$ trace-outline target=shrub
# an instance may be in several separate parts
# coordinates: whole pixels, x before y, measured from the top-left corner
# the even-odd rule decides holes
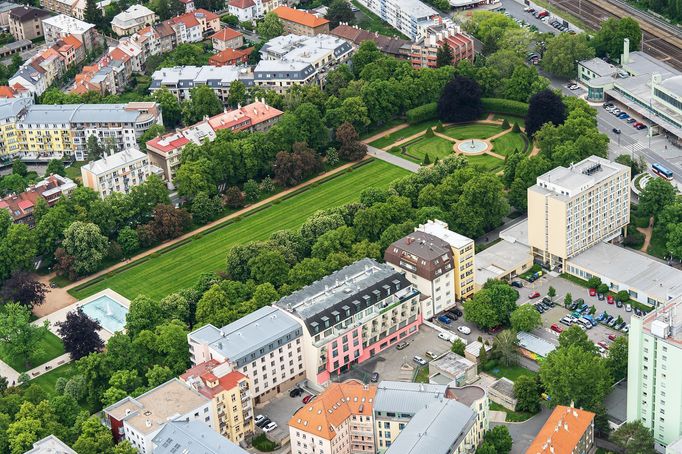
[[[528,110],[528,104],[522,102],[504,99],[494,98],[481,98],[484,111],[509,114],[521,117],[526,117]]]
[[[512,132],[519,133],[521,130],[518,123],[516,122],[515,122],[512,128]]]
[[[401,149],[400,148],[396,146],[397,147],[393,147],[388,151],[393,154],[401,153]]]
[[[501,128],[504,130],[506,130],[510,128],[510,125],[507,119],[505,118],[502,123]]]
[[[408,110],[406,113],[406,117],[409,124],[415,124],[430,120],[437,118],[437,102],[427,104]]]
[[[430,165],[431,163],[430,157],[429,157],[428,153],[426,153],[423,160],[422,165]]]
[[[436,132],[441,132],[441,133],[445,131],[445,129],[442,122],[439,121],[435,129]]]
[[[429,127],[429,128],[426,129],[425,133],[425,137],[434,137],[434,133],[433,129]]]

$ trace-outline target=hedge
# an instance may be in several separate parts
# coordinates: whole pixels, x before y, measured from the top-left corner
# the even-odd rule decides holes
[[[528,112],[528,104],[526,103],[511,100],[496,98],[481,98],[484,111],[497,113],[508,114],[521,117],[525,117]]]
[[[437,118],[437,102],[427,104],[408,110],[406,113],[406,117],[409,124],[416,124]]]

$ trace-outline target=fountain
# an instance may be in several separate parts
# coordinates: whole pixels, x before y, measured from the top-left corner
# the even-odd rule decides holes
[[[108,316],[112,316],[113,314],[110,304],[109,300],[107,300],[106,303],[106,315]]]
[[[477,139],[473,139],[457,143],[456,150],[464,154],[480,154],[488,149],[488,145],[485,141]]]

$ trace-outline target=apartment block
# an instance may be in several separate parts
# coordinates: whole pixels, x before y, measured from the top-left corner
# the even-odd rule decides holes
[[[11,10],[9,14],[9,27],[10,33],[18,40],[30,40],[44,36],[42,20],[52,15],[47,11],[29,6],[20,6]]]
[[[113,32],[120,36],[130,35],[142,29],[155,23],[158,18],[154,12],[143,5],[136,4],[129,7],[129,8],[113,17],[111,24]]]
[[[72,450],[69,446],[54,435],[50,435],[42,439],[33,443],[33,448],[28,450],[23,454],[77,454],[76,451]]]
[[[453,56],[452,65],[456,64],[460,61],[465,60],[474,61],[475,54],[474,41],[472,37],[462,32],[458,26],[437,24],[427,27],[424,39],[418,43],[413,43],[402,50],[408,55],[404,56],[412,63],[413,68],[431,67],[436,68],[437,54],[439,48],[445,45],[450,48]]]
[[[642,317],[632,316],[628,347],[627,416],[628,421],[640,420],[644,425],[653,431],[654,439],[662,448],[682,438],[682,379],[679,366],[682,362],[682,296],[659,306],[653,311]]]
[[[630,196],[630,168],[596,156],[592,156],[569,167],[560,166],[538,177],[536,184],[528,189],[528,238],[533,256],[553,269],[563,268],[566,260],[586,250],[600,242],[617,239],[623,235],[623,230],[629,222]]]
[[[281,6],[273,10],[273,11],[279,18],[283,26],[285,33],[290,34],[309,36],[314,36],[320,34],[328,34],[330,30],[329,25],[329,20],[322,18],[310,13],[286,6]]]
[[[135,187],[144,183],[152,173],[161,173],[160,169],[149,165],[147,155],[136,149],[127,149],[88,163],[81,168],[81,173],[83,185],[92,189],[103,198],[116,192],[127,194]]]
[[[285,3],[283,0],[229,0],[227,3],[228,12],[238,17],[240,22],[247,21],[252,21],[262,17],[267,13]]]
[[[154,454],[180,454],[184,453],[219,454],[248,454],[248,451],[241,448],[227,439],[221,436],[202,423],[193,421],[169,421],[164,426],[152,440]]]
[[[0,149],[3,156],[14,157],[20,155],[24,150],[17,129],[17,124],[33,104],[33,96],[28,97],[16,97],[0,100]]]
[[[222,363],[229,364],[231,370],[239,371],[250,379],[253,386],[253,396],[256,404],[269,400],[277,394],[286,391],[304,378],[304,369],[302,337],[302,328],[297,322],[283,311],[267,305],[220,329],[210,324],[192,332],[188,336],[191,362],[195,365],[214,359]]]
[[[85,47],[86,51],[90,51],[94,49],[95,45],[95,25],[88,23],[67,15],[62,14],[42,20],[46,43],[51,46],[58,41],[70,35],[82,42]]]
[[[252,85],[252,79],[250,74],[234,66],[223,66],[219,67],[213,66],[181,66],[183,67],[163,68],[152,73],[150,89],[151,94],[163,88],[167,89],[181,101],[191,99],[191,89],[201,85],[209,86],[223,103],[227,102],[230,85],[235,81],[240,80],[248,86]]]
[[[240,372],[232,370],[229,364],[223,364],[213,359],[192,367],[185,374],[181,375],[180,379],[211,400],[213,411],[217,416],[217,427],[220,434],[236,444],[240,443],[247,436],[253,433],[254,427],[254,417],[252,387],[250,379]]]
[[[421,225],[415,230],[424,232],[439,238],[449,244],[453,255],[454,271],[454,293],[456,301],[462,301],[473,296],[475,284],[475,245],[474,240],[450,230],[445,222],[438,220],[431,220]]]
[[[289,421],[290,444],[292,454],[374,454],[373,411],[373,402],[376,392],[376,385],[366,385],[358,382],[350,381],[343,383],[334,383],[309,403],[297,410]]]
[[[346,24],[341,24],[329,32],[332,35],[344,39],[351,42],[357,47],[364,41],[373,41],[381,52],[386,54],[395,58],[400,58],[404,59],[407,51],[410,47],[412,43],[407,40],[399,38],[385,36],[362,29],[355,25],[351,26]]]
[[[444,21],[437,11],[418,0],[359,0],[359,2],[392,26],[412,40],[416,42],[420,41],[426,37],[426,30],[428,26],[440,24]]]
[[[402,274],[388,265],[366,258],[347,266],[276,302],[275,306],[286,312],[299,323],[303,332],[302,341],[303,345],[306,377],[310,386],[324,387],[328,385],[334,375],[338,375],[365,361],[417,332],[422,322],[420,301],[430,297],[422,294]]]
[[[135,398],[129,396],[104,409],[105,423],[111,430],[116,443],[126,439],[142,454],[156,452],[153,447],[153,440],[166,424],[172,421],[185,421],[201,423],[213,430],[217,430],[217,416],[212,409],[211,400],[176,378],[175,378]]]
[[[68,195],[76,188],[76,184],[70,179],[59,175],[49,175],[49,176],[29,187],[24,192],[17,194],[12,194],[0,199],[0,209],[6,209],[9,213],[14,223],[25,224],[32,228],[35,224],[34,215],[34,211],[37,204],[40,199],[45,200],[49,206],[53,206],[64,196]]]
[[[569,454],[593,452],[595,448],[594,439],[594,413],[580,409],[558,405],[554,410],[527,450],[525,454]]]

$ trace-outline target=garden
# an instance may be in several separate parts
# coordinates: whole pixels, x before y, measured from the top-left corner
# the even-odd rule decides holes
[[[36,367],[62,355],[65,353],[64,346],[60,338],[51,332],[47,332],[38,342],[38,346],[36,347],[35,354],[31,357],[28,363],[25,357],[17,355],[12,355],[7,352],[0,345],[0,359],[18,372],[26,372]]]

